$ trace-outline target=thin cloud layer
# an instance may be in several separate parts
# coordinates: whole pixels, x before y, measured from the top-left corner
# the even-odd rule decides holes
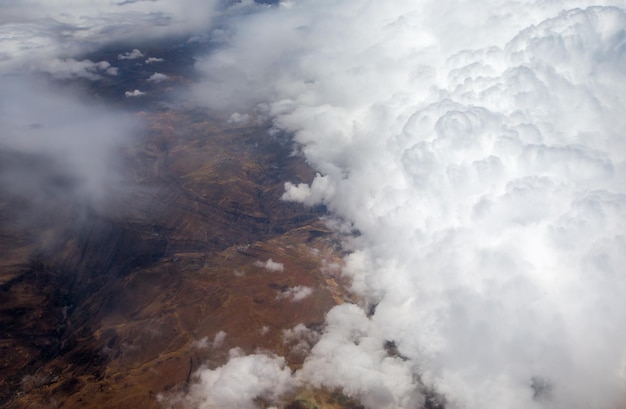
[[[76,93],[50,85],[39,79],[16,77],[0,78],[0,85],[3,91],[0,97],[0,122],[2,126],[0,137],[0,154],[4,156],[1,167],[0,184],[4,197],[17,198],[37,209],[57,203],[70,203],[75,201],[97,207],[111,200],[118,193],[128,187],[121,174],[122,164],[120,149],[132,142],[132,137],[139,129],[139,122],[130,115],[110,110],[87,102]]]
[[[626,93],[624,33],[626,16],[624,1],[493,2],[477,4],[462,2],[386,2],[310,1],[287,2],[264,13],[248,15],[235,22],[229,45],[198,64],[208,80],[194,94],[208,105],[241,113],[254,109],[272,116],[278,129],[293,133],[302,153],[319,173],[311,185],[286,184],[284,199],[326,206],[360,235],[347,239],[354,251],[346,260],[345,274],[352,276],[353,290],[363,297],[363,306],[337,306],[328,316],[327,329],[297,376],[301,382],[342,389],[371,408],[410,408],[423,402],[422,385],[445,396],[447,408],[611,407],[624,403],[626,355],[626,276],[622,268],[626,263],[626,143],[624,138]],[[384,342],[392,340],[403,358],[389,355]]]

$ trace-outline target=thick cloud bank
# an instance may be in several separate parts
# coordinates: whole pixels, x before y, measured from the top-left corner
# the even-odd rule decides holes
[[[365,301],[363,307],[337,306],[328,316],[327,329],[296,378],[302,382],[342,389],[371,408],[411,408],[422,403],[419,382],[443,395],[449,408],[609,408],[625,404],[626,328],[626,136],[626,11],[624,1],[518,1],[378,2],[307,0],[285,2],[279,7],[241,18],[234,26],[230,45],[198,64],[210,79],[196,93],[209,104],[243,112],[258,104],[274,119],[277,127],[293,133],[308,161],[320,173],[311,185],[286,184],[285,199],[310,204],[322,203],[361,234],[348,240],[353,250],[344,269]],[[394,341],[398,355],[384,348],[385,341]],[[367,304],[377,305],[372,316],[364,312]]]

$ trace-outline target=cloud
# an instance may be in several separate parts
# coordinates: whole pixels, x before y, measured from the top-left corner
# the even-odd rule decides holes
[[[176,2],[172,1],[137,1],[117,3],[106,0],[99,0],[88,2],[78,2],[70,0],[50,1],[35,0],[26,2],[4,2],[0,7],[0,41],[2,45],[0,53],[0,72],[21,72],[25,69],[38,71],[42,61],[48,61],[54,58],[74,58],[82,53],[93,51],[104,45],[132,41],[159,40],[169,36],[177,36],[200,32],[207,29],[219,11],[218,1],[185,0]],[[121,59],[140,57],[132,52],[120,55]]]
[[[490,2],[478,4],[463,2],[290,2],[262,13],[247,14],[232,23],[228,44],[197,63],[206,80],[193,94],[208,106],[242,114],[260,108],[273,117],[275,127],[293,134],[301,152],[318,173],[311,185],[287,183],[284,198],[309,205],[322,204],[360,234],[347,240],[352,251],[344,269],[365,305],[377,305],[371,318],[356,306],[338,306],[328,315],[327,329],[297,376],[316,385],[341,388],[370,407],[413,407],[422,403],[420,382],[444,395],[451,408],[611,407],[626,395],[623,371],[626,354],[625,265],[626,197],[625,90],[623,33],[626,26],[625,3],[620,1]],[[388,356],[383,347],[387,339],[393,341],[404,359]],[[550,399],[536,397],[538,385],[550,385]]]
[[[193,33],[213,47],[208,56],[198,57],[197,69],[205,80],[193,88],[192,97],[210,108],[227,111],[235,121],[260,112],[272,118],[275,128],[292,134],[300,152],[318,173],[311,184],[286,183],[284,199],[311,205],[324,204],[334,215],[337,224],[359,234],[345,238],[351,251],[343,269],[363,305],[339,305],[328,314],[325,330],[300,371],[293,376],[279,357],[235,353],[224,367],[199,370],[187,396],[178,397],[193,406],[252,407],[257,396],[274,402],[297,384],[339,388],[371,408],[409,408],[423,404],[423,384],[445,396],[449,408],[614,407],[625,397],[626,251],[626,145],[624,141],[626,93],[624,33],[626,16],[624,0],[485,1],[478,4],[460,0],[367,2],[316,0],[286,1],[274,7],[257,6],[252,2],[159,1],[87,2],[30,0],[0,5],[0,124],[0,189],[5,197],[24,199],[32,209],[68,196],[89,203],[103,202],[113,188],[121,184],[117,152],[137,129],[134,118],[87,102],[80,95],[23,77],[22,71],[46,72],[57,78],[97,78],[116,73],[107,63],[81,59],[80,55],[108,44]],[[254,264],[270,271],[283,271],[285,266],[270,259]],[[147,63],[159,62],[132,50],[121,57],[137,56]],[[384,349],[388,340],[398,347],[395,355]],[[220,12],[220,29],[208,27]],[[126,91],[128,97],[144,95],[141,90]]]
[[[150,57],[145,60],[146,65],[147,64],[149,64],[161,62],[166,61],[162,58]]]
[[[214,369],[202,368],[195,372],[193,377],[196,382],[190,385],[188,394],[181,396],[161,397],[162,402],[174,405],[180,403],[194,407],[236,408],[249,409],[256,408],[255,399],[262,398],[272,404],[278,403],[283,395],[291,391],[296,386],[289,369],[286,365],[284,359],[258,354],[243,356],[239,350],[231,350],[231,359],[223,366]]]
[[[168,76],[164,74],[155,72],[155,73],[146,80],[149,82],[153,82],[157,83],[168,80]]]
[[[69,89],[54,87],[40,79],[27,76],[0,77],[0,83],[3,91],[0,97],[0,120],[3,130],[0,136],[0,187],[4,198],[18,198],[23,201],[22,211],[31,210],[42,215],[47,207],[75,201],[98,208],[113,200],[131,184],[123,178],[120,150],[132,143],[133,137],[140,129],[137,119],[129,115],[92,103]]]
[[[264,268],[269,271],[274,272],[280,272],[284,271],[284,265],[281,263],[273,261],[271,258],[264,262],[258,261],[257,260],[254,264],[255,266]]]
[[[238,124],[243,124],[247,123],[250,119],[250,115],[248,114],[240,114],[236,112],[230,116],[230,117],[228,121],[229,123]]]
[[[93,62],[90,60],[85,60],[79,61],[69,58],[63,60],[56,58],[41,66],[41,70],[50,74],[57,79],[64,79],[85,78],[93,81],[101,79],[103,75],[116,76],[118,73],[118,69],[106,61]]]
[[[215,334],[213,341],[209,341],[208,337],[204,337],[199,340],[194,341],[192,345],[196,348],[200,349],[211,348],[219,348],[223,343],[226,337],[227,333],[220,330]]]
[[[125,97],[138,97],[142,96],[146,94],[146,92],[141,91],[137,89],[136,89],[132,91],[126,91],[125,93]]]
[[[144,54],[138,49],[132,49],[134,50],[121,54],[118,55],[118,60],[131,60],[138,59],[144,57]]]
[[[303,324],[299,324],[294,327],[295,328],[283,330],[282,335],[283,339],[283,343],[288,345],[292,354],[301,355],[299,356],[306,357],[310,352],[312,346],[316,344],[320,337],[320,334],[308,328]]]
[[[399,358],[390,356],[385,350],[382,335],[366,316],[363,310],[352,304],[343,304],[330,311],[326,320],[326,330],[311,352],[298,376],[317,387],[324,387],[330,389],[340,388],[348,395],[357,399],[369,408],[392,408],[419,407],[424,401],[419,392],[412,368]]]
[[[313,289],[311,287],[303,286],[295,286],[289,288],[281,293],[276,297],[279,299],[287,299],[292,302],[298,302],[308,297],[313,293]]]

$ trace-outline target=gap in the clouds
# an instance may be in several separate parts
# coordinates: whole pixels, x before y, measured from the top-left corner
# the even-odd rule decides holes
[[[199,78],[194,68],[196,56],[208,47],[199,41],[191,41],[189,36],[151,41],[109,44],[101,49],[74,57],[75,61],[105,62],[110,65],[108,71],[96,73],[96,78],[73,76],[68,78],[64,78],[53,72],[49,74],[53,80],[69,83],[81,83],[93,97],[131,111],[163,109],[180,100],[179,93]]]

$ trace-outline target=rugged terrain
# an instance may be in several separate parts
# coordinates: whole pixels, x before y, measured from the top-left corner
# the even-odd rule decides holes
[[[281,201],[284,181],[307,181],[313,176],[304,162],[291,154],[291,144],[279,135],[272,135],[265,126],[231,126],[200,111],[138,112],[150,126],[141,140],[122,153],[133,181],[106,210],[66,201],[40,208],[36,220],[23,221],[14,211],[20,204],[7,198],[2,202],[0,233],[0,368],[0,405],[7,408],[34,408],[38,407],[159,408],[157,394],[182,390],[200,364],[212,367],[226,363],[229,349],[239,346],[244,352],[267,351],[285,356],[293,370],[303,362],[302,345],[295,348],[283,338],[283,331],[300,324],[319,331],[327,310],[346,297],[337,278],[340,248],[337,238],[318,220],[325,210]],[[292,296],[294,289],[310,287],[313,294],[298,301]],[[349,400],[326,393],[325,401]],[[284,266],[281,271],[267,264],[269,259]],[[290,407],[303,407],[307,401],[299,398]]]

